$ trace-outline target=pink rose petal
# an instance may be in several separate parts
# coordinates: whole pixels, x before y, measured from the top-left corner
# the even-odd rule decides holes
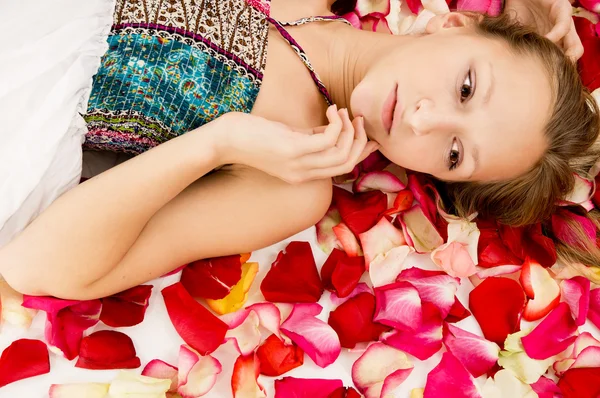
[[[597,288],[590,291],[590,296],[589,309],[587,317],[596,327],[600,328],[600,288]]]
[[[315,398],[320,397],[327,397],[338,389],[343,387],[342,381],[338,379],[309,379],[290,377],[285,377],[281,379],[275,380],[274,384],[275,388],[275,398],[306,398],[311,397]]]
[[[343,249],[350,257],[354,257],[362,255],[362,250],[356,237],[345,223],[342,222],[332,228],[334,233],[335,234]]]
[[[414,356],[421,360],[426,360],[440,350],[442,346],[442,318],[437,307],[429,302],[422,302],[422,308],[423,312],[422,317],[423,320],[421,326],[415,331],[406,331],[398,330],[383,335],[381,340],[387,344]]]
[[[521,339],[525,351],[530,358],[537,359],[545,359],[562,352],[570,346],[576,339],[577,326],[571,316],[569,306],[565,303],[561,303],[530,333]]]
[[[354,192],[365,192],[373,190],[378,190],[387,193],[393,193],[398,192],[406,188],[406,185],[396,176],[391,172],[383,170],[384,171],[375,171],[367,173],[361,176],[354,182],[353,189]]]
[[[316,232],[318,245],[321,250],[327,254],[329,254],[335,248],[341,249],[341,245],[336,236],[332,228],[336,226],[341,222],[341,217],[336,207],[332,206],[321,220],[316,225]]]
[[[222,372],[222,367],[219,361],[210,355],[202,356],[196,351],[185,345],[180,346],[178,365],[179,371],[177,392],[184,398],[194,398],[202,396],[208,393],[212,388],[216,382],[218,374]]]
[[[513,274],[521,269],[521,265],[503,265],[501,266],[497,266],[489,268],[479,268],[476,274],[477,278],[484,279],[490,277],[498,276],[502,275]]]
[[[588,211],[592,210],[595,207],[591,200],[593,188],[593,184],[592,181],[587,180],[578,175],[579,174],[574,173],[574,178],[575,182],[574,187],[570,194],[566,196],[565,201],[577,204],[579,204],[583,207]]]
[[[171,380],[170,392],[176,392],[178,384],[178,368],[171,365],[161,360],[155,359],[147,364],[144,368],[141,374],[144,376],[150,377],[158,379],[167,379]]]
[[[446,324],[443,342],[449,352],[453,354],[474,377],[478,377],[488,372],[497,363],[500,350],[499,346],[495,343],[450,324]]]
[[[380,287],[375,289],[376,305],[374,321],[398,329],[414,331],[420,327],[422,323],[422,312],[421,301],[417,289],[407,282],[397,282],[395,283]]]
[[[37,309],[47,312],[47,319],[45,329],[45,338],[48,344],[53,348],[57,350],[69,360],[74,359],[79,353],[79,348],[84,331],[93,326],[98,322],[101,310],[101,304],[100,300],[81,301],[63,300],[51,297],[42,297],[24,296],[23,307]]]
[[[570,369],[579,368],[589,368],[600,367],[600,347],[591,346],[586,348],[578,355],[576,360],[570,368]]]
[[[375,398],[391,396],[392,391],[398,387],[410,374],[414,367],[406,355],[401,351],[387,345],[380,343],[374,343],[368,347],[366,351],[356,361],[352,367],[352,378],[354,383],[358,390],[368,398]]]
[[[460,280],[457,278],[452,277],[441,271],[431,271],[425,270],[415,267],[404,270],[400,273],[396,280],[399,282],[406,281],[412,284],[417,290],[422,300],[432,303],[437,306],[441,313],[442,319],[447,316],[455,301],[455,296]]]
[[[235,363],[231,382],[233,395],[233,398],[266,398],[266,392],[262,385],[258,383],[258,378],[260,371],[260,364],[255,354],[244,357],[244,356],[238,357]]]
[[[448,274],[455,277],[468,277],[478,272],[465,244],[457,242],[451,242],[435,250],[432,254],[432,260]]]
[[[590,280],[581,276],[577,276],[568,280],[563,280],[560,285],[562,298],[568,304],[571,311],[571,314],[577,326],[582,326],[585,322],[589,308],[590,298]]]
[[[388,252],[392,249],[406,244],[403,234],[390,223],[386,217],[382,217],[374,227],[359,235],[360,241],[364,252],[366,269],[368,270],[371,263],[377,256]]]
[[[225,336],[225,341],[231,340],[238,351],[242,356],[247,356],[254,352],[260,343],[261,339],[261,334],[258,328],[260,323],[259,317],[255,311],[248,311],[246,318],[239,326],[228,330]]]
[[[432,251],[444,243],[442,236],[438,232],[435,226],[425,215],[421,206],[417,205],[406,211],[399,216],[399,217],[407,243],[413,246],[418,253],[426,253]]]
[[[458,360],[450,352],[444,353],[440,362],[428,375],[424,393],[424,398],[480,398],[481,396],[474,383],[474,379]]]
[[[313,303],[309,304],[301,303],[295,305],[289,317],[281,326],[281,330],[296,344],[319,366],[324,368],[334,362],[338,357],[341,351],[340,341],[336,332],[326,323],[315,317],[322,312],[322,308],[319,304]]]
[[[550,379],[546,377],[542,376],[538,381],[532,384],[531,383],[531,387],[538,396],[538,398],[561,398],[562,394],[556,383]]]
[[[342,298],[338,297],[335,293],[331,293],[330,298],[331,301],[334,306],[338,306],[342,304],[351,298],[357,296],[357,295],[365,292],[372,293],[373,293],[373,290],[365,283],[359,283],[352,293],[346,297]]]

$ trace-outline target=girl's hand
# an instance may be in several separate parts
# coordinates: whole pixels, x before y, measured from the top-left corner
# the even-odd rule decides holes
[[[351,121],[346,109],[338,110],[334,104],[327,111],[328,125],[305,131],[295,130],[284,124],[267,120],[261,117],[241,113],[231,114],[230,123],[225,124],[226,131],[218,146],[219,157],[223,164],[233,163],[246,165],[263,171],[290,183],[299,183],[304,181],[329,178],[350,172],[355,165],[380,147],[376,142],[368,142],[363,120],[360,116]]]
[[[583,47],[580,39],[575,29],[574,23],[572,19],[572,6],[569,0],[506,0],[505,12],[516,11],[517,19],[523,23],[535,29],[540,34],[561,46],[567,55],[574,61],[580,58],[583,54]]]

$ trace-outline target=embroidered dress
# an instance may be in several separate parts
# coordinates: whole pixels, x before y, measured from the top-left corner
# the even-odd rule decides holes
[[[293,48],[307,67],[326,100],[330,103],[329,95],[299,44],[287,33],[284,26],[301,24],[309,22],[337,20],[337,17],[313,17],[290,23],[281,23],[269,17],[269,3],[265,0],[118,0],[114,15],[114,24],[108,39],[109,49],[102,59],[102,64],[94,80],[85,118],[89,129],[83,148],[135,154],[139,154],[157,145],[201,126],[228,112],[251,112],[260,89],[267,56],[269,24],[273,24]]]

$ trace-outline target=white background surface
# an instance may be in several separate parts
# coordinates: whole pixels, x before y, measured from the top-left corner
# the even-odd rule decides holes
[[[152,359],[161,359],[177,367],[177,359],[180,345],[184,343],[175,330],[166,311],[160,290],[179,280],[180,274],[171,276],[153,281],[154,287],[144,321],[137,326],[117,329],[131,337],[143,367],[134,371],[139,374],[144,366]],[[76,359],[71,362],[50,352],[51,364],[51,373],[16,382],[0,389],[0,398],[40,398],[48,396],[48,390],[51,384],[82,382],[110,382],[116,375],[118,371],[103,371],[74,368]],[[259,262],[260,270],[250,292],[248,304],[264,301],[259,289],[260,283],[279,252],[292,240],[310,241],[319,270],[327,257],[317,246],[313,227],[295,236],[270,247],[253,253],[250,261]],[[304,360],[304,365],[284,375],[305,378],[322,378],[341,379],[347,387],[352,385],[351,368],[355,360],[360,356],[360,352],[351,352],[343,348],[340,356],[336,362],[325,369],[318,368],[306,354]],[[230,384],[234,361],[238,355],[232,344],[228,342],[213,353],[223,366],[223,371],[218,377],[216,386],[204,397],[217,398],[232,397]],[[410,376],[396,391],[395,398],[408,397],[412,388],[424,387],[428,372],[439,363],[443,349],[424,362],[410,356],[415,366]],[[45,320],[45,313],[39,312],[30,330],[24,330],[7,325],[3,325],[0,335],[0,350],[4,350],[12,341],[21,338],[43,339],[43,331]],[[435,265],[429,259],[428,255],[413,255],[408,260],[407,266],[435,269]],[[468,308],[468,295],[473,287],[468,279],[463,279],[457,295],[461,302]],[[472,316],[455,324],[464,329],[481,335],[480,329]],[[319,317],[327,322],[329,312],[332,308],[329,298],[329,294],[326,290],[319,303],[325,308]],[[259,380],[267,388],[267,397],[274,397],[273,382],[274,378],[261,376]],[[588,323],[580,331],[589,330],[596,338],[600,337],[599,330]],[[86,333],[109,328],[100,323],[93,328],[89,329]],[[485,379],[479,377],[478,384],[482,385]]]

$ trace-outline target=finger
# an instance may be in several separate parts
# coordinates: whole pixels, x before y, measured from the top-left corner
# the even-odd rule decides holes
[[[556,43],[568,34],[572,25],[572,8],[569,2],[565,0],[558,0],[551,6],[550,15],[554,21],[554,27],[546,34],[546,38]]]
[[[584,52],[584,48],[580,38],[576,31],[575,26],[573,20],[571,24],[572,27],[568,34],[565,36],[564,41],[565,54],[569,57],[575,62],[582,56]]]
[[[380,146],[377,142],[371,141],[369,141],[365,147],[365,148],[361,154],[357,162],[357,164],[362,162],[363,161],[370,155],[374,152],[378,150],[379,150]]]
[[[306,137],[302,139],[302,153],[310,153],[319,152],[335,146],[342,131],[343,127],[343,122],[337,109],[337,105],[331,105],[328,109],[326,114],[329,122],[329,125],[325,127],[322,133],[318,133],[319,128],[314,129],[315,134]]]

